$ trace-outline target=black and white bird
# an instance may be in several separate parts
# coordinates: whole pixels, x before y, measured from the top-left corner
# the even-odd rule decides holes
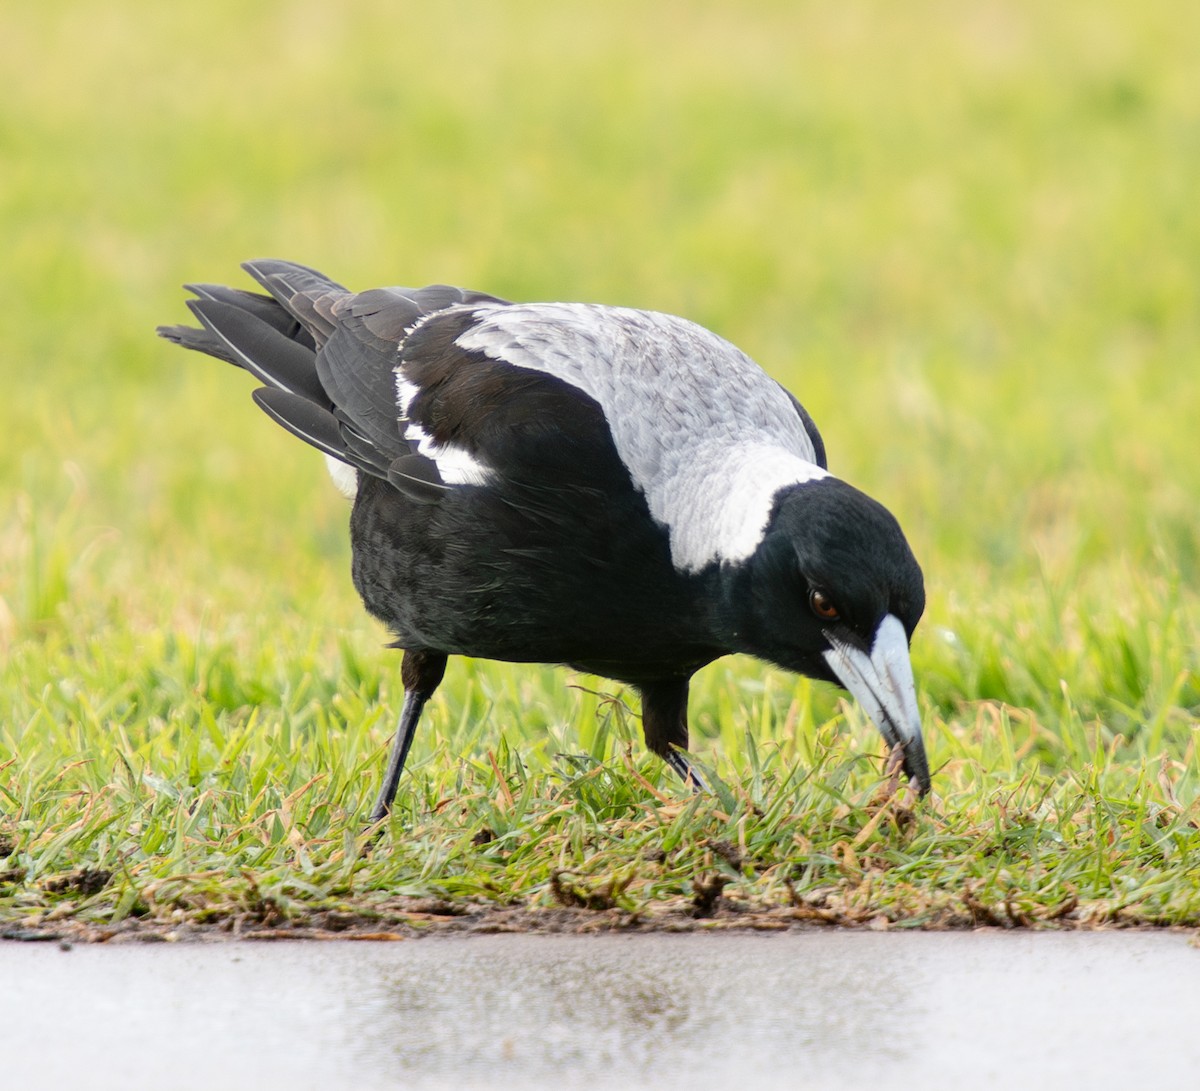
[[[895,518],[880,504],[829,473],[821,434],[798,401],[733,345],[692,322],[661,313],[581,303],[516,303],[449,286],[352,291],[298,264],[266,259],[243,266],[268,295],[211,285],[190,285],[189,307],[203,328],[162,326],[162,337],[242,367],[264,384],[253,396],[269,417],[326,455],[334,483],[354,501],[350,522],[353,579],[367,610],[389,627],[402,651],[403,706],[372,820],[389,812],[421,711],[441,682],[449,655],[562,664],[632,685],[640,693],[646,745],[695,787],[702,783],[686,757],[688,682],[697,670],[726,653],[745,653],[807,676],[841,684],[855,696],[891,747],[902,747],[905,771],[923,794],[931,786],[908,649],[924,605],[923,575]]]

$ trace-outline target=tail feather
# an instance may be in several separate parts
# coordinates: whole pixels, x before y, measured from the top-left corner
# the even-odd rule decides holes
[[[314,269],[295,263],[272,259],[262,259],[244,263],[242,267],[312,334],[319,350],[336,329],[334,309],[336,304],[350,295],[348,289]]]
[[[163,325],[156,327],[157,335],[188,350],[199,352],[222,360],[238,367],[242,367],[241,360],[220,341],[205,329],[182,325]]]
[[[158,335],[182,347],[206,354],[243,368],[267,385],[253,392],[254,400],[265,413],[291,433],[330,456],[375,476],[386,477],[388,461],[369,452],[369,445],[334,414],[334,402],[318,378],[316,340],[300,319],[274,297],[211,284],[187,285],[197,298],[188,301],[189,308],[201,324],[201,329],[182,325],[157,327]]]
[[[277,328],[234,303],[202,298],[189,301],[188,307],[210,334],[232,353],[238,363],[265,383],[303,396],[320,405],[332,406],[331,399],[318,378],[315,352],[289,338]]]
[[[203,300],[214,300],[233,305],[270,325],[284,335],[315,352],[316,346],[313,337],[297,318],[284,308],[271,296],[213,284],[187,284],[184,288]]]

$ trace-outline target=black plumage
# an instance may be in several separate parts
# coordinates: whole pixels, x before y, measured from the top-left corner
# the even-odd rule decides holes
[[[646,744],[697,786],[701,781],[686,759],[688,680],[697,669],[728,652],[744,652],[852,690],[890,743],[903,747],[906,769],[923,792],[930,786],[906,645],[925,605],[922,574],[894,518],[882,506],[828,473],[822,437],[801,404],[731,345],[685,320],[648,312],[574,304],[509,304],[490,295],[443,286],[351,292],[313,270],[277,260],[244,266],[269,295],[199,284],[189,305],[203,328],[161,327],[165,338],[243,367],[263,383],[254,399],[272,418],[346,468],[334,477],[355,500],[350,520],[353,580],[368,610],[390,628],[402,650],[405,700],[374,819],[389,809],[421,709],[442,679],[448,655],[563,664],[634,685],[641,695]]]

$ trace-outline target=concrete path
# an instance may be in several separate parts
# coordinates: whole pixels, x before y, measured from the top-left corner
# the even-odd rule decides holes
[[[394,942],[83,946],[65,952],[52,945],[0,944],[0,1083],[11,1088],[277,1089],[583,1089],[766,1091],[773,1089],[1103,1089],[1200,1087],[1200,952],[1185,935],[1156,933],[878,934],[833,931],[784,935],[497,936]]]

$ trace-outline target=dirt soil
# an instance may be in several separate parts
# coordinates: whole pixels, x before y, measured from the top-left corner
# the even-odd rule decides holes
[[[982,912],[973,916],[951,915],[925,922],[917,929],[881,917],[865,918],[812,906],[788,906],[748,910],[718,897],[703,911],[690,901],[641,915],[617,908],[561,907],[499,907],[492,903],[454,903],[432,899],[398,898],[373,906],[371,911],[321,910],[285,918],[270,911],[227,916],[201,923],[181,915],[175,920],[130,917],[116,924],[97,924],[70,918],[37,922],[34,926],[0,922],[0,939],[12,941],[78,943],[275,941],[282,940],[334,940],[391,941],[431,936],[515,934],[574,935],[609,933],[655,933],[798,932],[833,929],[888,931],[920,931],[1023,930],[1028,922]],[[1034,930],[1073,931],[1105,931],[1120,930],[1195,932],[1190,929],[1160,929],[1130,921],[1085,919],[1066,914]]]

